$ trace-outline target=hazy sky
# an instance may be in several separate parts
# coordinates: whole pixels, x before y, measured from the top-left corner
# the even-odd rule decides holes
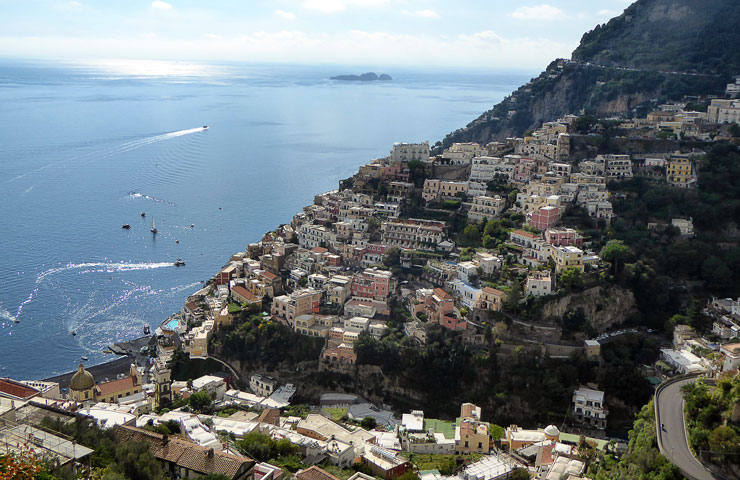
[[[630,0],[278,0],[271,1],[254,0],[0,0],[0,57],[79,59],[141,59],[243,61],[293,63],[432,66],[475,66],[500,69],[541,69],[554,57],[568,57],[584,32],[620,13],[630,4]]]

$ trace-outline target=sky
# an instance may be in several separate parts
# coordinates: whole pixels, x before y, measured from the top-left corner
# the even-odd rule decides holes
[[[101,59],[173,60],[401,66],[466,67],[505,70],[543,69],[554,58],[569,56],[585,32],[619,14],[630,4],[628,0],[222,0],[0,0],[0,57],[66,60]]]

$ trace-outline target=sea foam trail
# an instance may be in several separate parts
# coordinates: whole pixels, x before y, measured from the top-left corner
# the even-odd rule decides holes
[[[22,303],[18,307],[16,313],[12,318],[15,322],[19,319],[23,311],[24,307],[33,301],[38,293],[40,285],[50,276],[61,272],[73,270],[80,270],[82,274],[91,273],[110,273],[125,272],[170,267],[174,267],[174,263],[168,262],[144,263],[117,263],[95,262],[88,262],[84,263],[69,263],[66,265],[49,269],[38,274],[33,289]]]
[[[129,191],[129,198],[140,198],[153,201],[158,203],[162,203],[171,206],[175,206],[174,203],[166,200],[157,198],[152,196],[140,193],[133,191]]]
[[[166,140],[194,133],[205,131],[204,127],[198,127],[143,138],[126,142],[110,147],[89,152],[76,156],[70,158],[64,161],[66,166],[71,162],[79,161],[82,163],[89,163],[93,161],[107,158],[134,150],[149,145]],[[6,181],[7,184],[53,167],[59,167],[60,162],[54,162],[16,176]]]

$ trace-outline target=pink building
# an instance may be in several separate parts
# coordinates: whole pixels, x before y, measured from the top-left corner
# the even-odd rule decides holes
[[[559,208],[552,206],[543,206],[536,211],[528,215],[527,224],[537,229],[542,231],[554,226],[559,219]]]
[[[583,238],[576,230],[569,228],[548,228],[545,232],[545,240],[549,245],[558,246],[576,246],[581,247],[583,244]]]
[[[444,315],[439,323],[446,328],[450,329],[454,331],[459,330],[464,330],[467,328],[467,324],[466,320],[457,318],[453,315]]]
[[[391,292],[393,287],[393,281],[391,271],[380,270],[376,268],[368,268],[353,277],[351,288],[351,294],[356,297],[371,298],[385,301]]]

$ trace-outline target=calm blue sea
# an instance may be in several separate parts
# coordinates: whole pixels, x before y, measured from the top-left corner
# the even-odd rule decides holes
[[[375,69],[393,75],[393,82],[352,83],[328,81],[331,75],[368,71],[364,68],[192,64],[160,62],[108,62],[64,65],[0,60],[0,336],[0,376],[34,380],[73,369],[84,355],[91,365],[114,358],[101,352],[111,343],[140,336],[145,325],[155,326],[182,306],[184,299],[228,261],[229,257],[309,204],[316,193],[332,189],[372,158],[386,155],[395,141],[435,141],[467,123],[525,81],[532,75],[429,70]],[[178,256],[188,263],[184,268],[171,265]],[[154,239],[150,231],[153,219],[160,232]]]

